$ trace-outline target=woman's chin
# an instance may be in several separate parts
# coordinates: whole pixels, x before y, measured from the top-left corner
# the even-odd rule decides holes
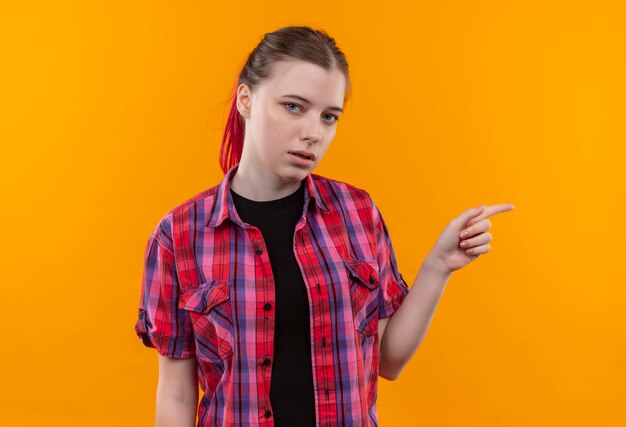
[[[299,182],[311,173],[311,168],[304,169],[300,167],[294,167],[290,165],[283,169],[278,173],[284,180],[289,181],[295,181]]]

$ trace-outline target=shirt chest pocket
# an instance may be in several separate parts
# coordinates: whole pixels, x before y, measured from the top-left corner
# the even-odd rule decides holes
[[[348,273],[350,290],[350,295],[354,321],[355,330],[365,335],[372,335],[378,332],[378,300],[380,291],[377,260],[373,259],[353,259],[349,260],[343,260]]]
[[[234,350],[233,321],[230,294],[230,282],[223,280],[210,280],[200,284],[195,288],[186,291],[181,294],[178,301],[178,307],[188,311],[192,322],[196,343],[196,350],[199,355],[213,359],[217,358],[224,360],[232,357]]]

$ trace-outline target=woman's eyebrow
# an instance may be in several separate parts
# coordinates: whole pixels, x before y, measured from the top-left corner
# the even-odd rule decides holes
[[[311,102],[305,98],[298,95],[293,94],[289,94],[287,95],[283,95],[283,97],[289,97],[294,98],[306,103],[311,104]],[[343,112],[343,109],[339,107],[334,106],[332,107],[328,107],[327,109],[331,110],[335,110],[341,112]]]

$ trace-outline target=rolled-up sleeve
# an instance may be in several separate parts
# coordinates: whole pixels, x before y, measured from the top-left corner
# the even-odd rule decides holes
[[[379,210],[372,201],[374,212],[374,230],[376,238],[377,254],[377,258],[379,266],[379,280],[380,284],[379,303],[379,318],[385,318],[390,316],[399,308],[409,291],[408,285],[399,271],[389,232],[383,217]]]
[[[178,297],[180,292],[173,250],[169,244],[172,240],[166,233],[167,227],[160,223],[149,237],[145,249],[140,301],[135,326],[135,332],[145,346],[155,348],[160,355],[176,358],[188,358],[195,357],[195,344],[193,330],[189,314],[186,310],[178,308]]]

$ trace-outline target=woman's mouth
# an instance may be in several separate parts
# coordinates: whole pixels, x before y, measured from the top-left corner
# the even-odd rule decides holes
[[[313,159],[302,154],[293,152],[290,152],[291,157],[294,162],[295,163],[301,165],[309,165],[313,163]]]
[[[289,153],[305,159],[314,160],[315,160],[315,154],[314,154],[311,152],[300,150],[296,151],[290,151]]]

